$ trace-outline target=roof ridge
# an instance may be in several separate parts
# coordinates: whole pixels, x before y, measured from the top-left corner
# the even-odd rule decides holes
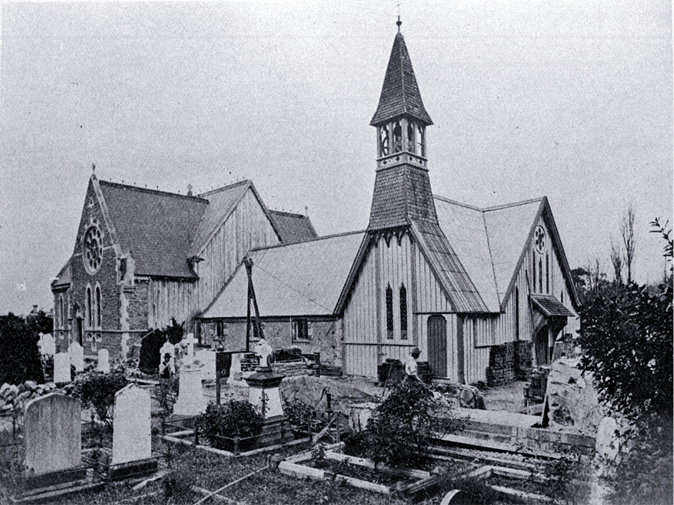
[[[248,184],[252,181],[249,179],[246,179],[218,188],[213,189],[199,195],[197,196],[202,197],[209,196],[216,193],[242,185]]]
[[[485,210],[478,207],[453,200],[439,195],[434,194],[433,197],[442,201],[453,204],[461,206],[482,212]]]
[[[345,232],[324,236],[318,237],[314,239],[308,240],[301,242],[296,242],[288,244],[283,243],[279,244],[251,249],[251,252],[256,251],[260,251],[278,248],[286,247],[297,246],[305,244],[312,243],[323,240],[328,239],[336,238],[346,236],[366,233],[367,230],[359,230],[357,231]]]
[[[273,213],[296,217],[308,218],[309,217],[305,215],[300,213],[295,213],[279,210],[273,209],[269,209],[269,212],[273,212]]]
[[[489,207],[482,209],[484,213],[485,212],[504,209],[505,208],[509,208],[539,202],[546,198],[545,196],[540,197],[513,203],[500,205],[499,206]]]
[[[209,201],[199,196],[188,195],[155,189],[141,187],[108,181],[98,179],[99,185],[104,185],[121,189],[125,189],[134,190],[145,193],[175,197],[186,199],[202,201],[207,203]]]

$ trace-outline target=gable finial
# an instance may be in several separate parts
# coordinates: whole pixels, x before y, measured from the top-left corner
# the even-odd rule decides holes
[[[95,174],[96,167],[95,163],[92,163],[91,169],[92,167],[92,173]]]

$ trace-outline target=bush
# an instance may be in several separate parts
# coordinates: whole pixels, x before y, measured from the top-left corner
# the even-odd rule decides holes
[[[305,429],[310,423],[312,426],[314,430],[317,423],[316,411],[309,405],[298,399],[291,399],[289,400],[283,399],[283,411],[286,419],[291,426],[303,429]]]
[[[10,313],[6,316],[0,316],[0,384],[7,383],[18,385],[23,383],[27,380],[33,380],[39,383],[44,383],[44,377],[38,345],[39,338],[36,326],[32,323],[28,323],[22,318]]]
[[[116,371],[108,374],[92,373],[76,383],[72,394],[81,400],[82,406],[86,408],[93,407],[99,420],[112,427],[112,409],[115,399],[115,393],[125,387],[128,382],[123,372]]]
[[[462,423],[453,417],[450,406],[441,400],[434,397],[434,393],[423,384],[418,382],[406,382],[397,386],[390,394],[375,410],[365,430],[345,441],[347,451],[353,450],[355,455],[369,458],[376,462],[381,462],[394,467],[424,465],[428,460],[430,447],[436,433],[454,433],[462,429]]]
[[[161,379],[155,389],[155,396],[166,415],[170,414],[173,410],[173,406],[177,400],[179,392],[179,380],[176,376],[169,379]]]
[[[247,438],[256,436],[261,433],[263,424],[263,417],[251,404],[246,401],[233,400],[225,404],[217,405],[211,402],[207,407],[206,412],[198,417],[196,423],[197,428],[214,448],[228,450],[234,450],[233,442],[224,438]],[[255,440],[242,440],[240,449],[244,449],[255,445]]]

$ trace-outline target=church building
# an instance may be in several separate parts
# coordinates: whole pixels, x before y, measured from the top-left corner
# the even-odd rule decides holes
[[[251,248],[315,239],[316,233],[308,218],[302,215],[268,210],[251,181],[243,181],[196,196],[171,193],[98,180],[94,172],[90,178],[77,236],[72,255],[51,285],[55,306],[54,333],[57,345],[65,351],[74,340],[83,346],[84,355],[94,359],[98,349],[107,348],[112,359],[123,361],[134,356],[133,349],[151,329],[163,329],[175,319],[179,323],[186,323],[186,331],[195,331],[194,318],[211,303]]]
[[[268,211],[251,182],[243,182],[199,196],[183,196],[104,182],[91,177],[74,252],[52,287],[55,298],[55,327],[57,336],[88,342],[91,347],[106,346],[123,356],[148,329],[165,327],[172,318],[189,323],[204,344],[218,342],[233,351],[246,347],[249,282],[243,259],[248,258],[264,333],[274,348],[299,347],[303,353],[320,352],[322,361],[341,368],[345,374],[376,377],[379,366],[391,358],[404,361],[414,347],[420,348],[433,376],[463,383],[486,382],[500,374],[511,381],[513,368],[548,364],[556,338],[579,330],[578,301],[562,243],[547,197],[480,209],[432,193],[426,130],[434,124],[425,108],[399,22],[379,101],[370,124],[376,129],[376,175],[367,230],[318,238],[306,216]]]

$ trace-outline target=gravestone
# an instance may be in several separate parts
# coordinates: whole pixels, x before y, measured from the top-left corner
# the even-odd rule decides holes
[[[109,476],[112,480],[130,477],[136,477],[153,473],[157,468],[157,461],[151,458],[151,399],[148,391],[132,384],[122,389],[115,394],[115,403],[113,425],[113,446],[112,458]]]
[[[143,338],[141,344],[139,360],[139,369],[145,373],[157,373],[161,361],[159,351],[166,340],[164,334],[158,331],[154,331]]]
[[[604,417],[601,421],[598,428],[595,447],[598,456],[604,458],[608,461],[615,461],[619,452],[619,439],[617,434],[618,426],[615,420],[611,417]]]
[[[84,364],[83,347],[77,342],[75,341],[70,344],[69,350],[70,360],[71,365],[75,367],[76,372],[84,372]]]
[[[203,364],[195,359],[191,361],[187,361],[181,366],[179,380],[179,395],[173,410],[173,414],[177,416],[195,416],[200,414],[206,410],[206,402],[203,395],[202,380],[202,372]]]
[[[216,374],[216,352],[210,349],[201,349],[196,352],[195,357],[197,360],[204,364],[204,368],[202,370],[202,380],[215,380]]]
[[[61,384],[70,383],[71,381],[70,354],[64,352],[62,353],[57,353],[54,357],[54,383]]]
[[[86,477],[86,469],[81,466],[81,404],[78,399],[58,393],[53,393],[30,400],[26,405],[24,419],[25,469],[31,487],[44,487],[67,482],[80,481]]]
[[[259,356],[260,360],[259,362],[261,367],[267,367],[271,366],[270,357],[273,353],[273,349],[269,343],[262,337],[255,347],[255,354]]]
[[[187,360],[194,358],[195,354],[194,353],[194,346],[197,341],[194,337],[194,333],[189,333],[185,339],[184,338],[183,342],[186,346],[187,351],[186,352],[186,356]]]
[[[109,355],[109,351],[106,349],[100,349],[98,352],[98,360],[97,371],[101,372],[106,374],[110,372]]]
[[[46,356],[55,356],[55,343],[54,339],[51,334],[41,334],[38,344],[40,351],[41,355]]]

